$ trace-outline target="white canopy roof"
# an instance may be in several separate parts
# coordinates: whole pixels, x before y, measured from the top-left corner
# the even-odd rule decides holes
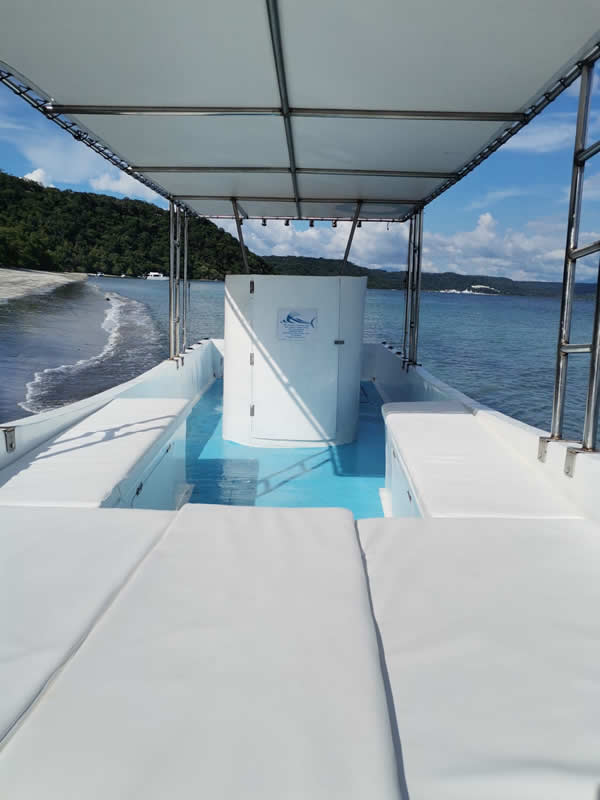
[[[231,198],[237,198],[241,213],[251,217],[353,218],[358,208],[361,219],[403,219],[459,179],[527,122],[579,74],[578,60],[592,54],[600,36],[597,0],[505,0],[501,3],[472,0],[404,2],[397,0],[210,0],[126,0],[82,3],[78,0],[4,0],[0,33],[0,57],[8,72],[0,77],[14,87],[15,80],[33,89],[52,115],[110,151],[102,153],[150,183],[164,195],[205,216],[233,216]]]

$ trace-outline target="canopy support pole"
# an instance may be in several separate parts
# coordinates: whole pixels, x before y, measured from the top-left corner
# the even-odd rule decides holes
[[[175,332],[175,355],[179,356],[181,349],[180,345],[181,339],[181,305],[180,301],[181,289],[181,220],[182,212],[180,207],[176,205],[176,246],[175,253],[176,257],[175,268],[175,281],[174,288],[175,306],[174,310]]]
[[[411,284],[410,313],[409,344],[409,357],[407,365],[417,366],[420,304],[422,239],[423,221],[423,212],[420,208],[414,216],[413,233],[412,280]]]
[[[342,269],[346,266],[350,252],[361,209],[362,207],[362,199],[357,202],[355,213],[352,222],[351,228],[344,255],[342,263]]]
[[[188,226],[189,218],[187,213],[184,209],[183,226],[183,322],[182,327],[183,331],[182,342],[182,352],[185,352],[187,348],[187,342],[189,302],[188,262]]]
[[[409,344],[411,309],[412,284],[413,274],[414,248],[413,242],[414,240],[414,216],[411,216],[409,222],[409,232],[407,252],[407,262],[406,285],[405,304],[404,325],[403,346],[402,350],[403,356],[403,366],[406,366],[409,358],[409,354],[408,350]]]
[[[174,204],[172,200],[169,201],[169,302],[169,359],[175,358],[175,339],[174,316],[174,284],[175,262],[175,235]]]
[[[241,250],[245,273],[249,273],[249,269],[246,251],[243,238],[242,228],[238,206],[236,199],[232,198],[231,200],[236,223],[238,238]]]

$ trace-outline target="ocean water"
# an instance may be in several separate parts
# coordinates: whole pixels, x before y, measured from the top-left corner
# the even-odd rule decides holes
[[[80,399],[129,379],[159,362],[167,351],[168,282],[110,278],[91,278],[84,284],[69,285],[49,294],[19,299],[0,305],[0,421],[4,422]],[[544,428],[549,427],[554,375],[554,361],[560,298],[548,298],[422,293],[419,353],[421,363],[438,377],[476,399],[528,423]],[[365,341],[401,344],[403,327],[404,292],[368,290],[365,317]],[[220,283],[192,282],[191,294],[190,342],[206,336],[222,337],[224,285]],[[589,356],[571,357],[565,431],[574,436],[580,435],[584,410]],[[589,299],[576,300],[572,341],[590,341],[593,322],[593,302]]]

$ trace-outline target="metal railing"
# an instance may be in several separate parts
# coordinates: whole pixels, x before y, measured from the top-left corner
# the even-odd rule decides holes
[[[190,303],[190,286],[188,278],[188,222],[189,218],[186,210],[170,200],[169,205],[169,234],[170,238],[169,287],[169,359],[177,359],[184,355],[187,347]],[[183,279],[181,265],[182,257],[183,250]]]
[[[592,342],[588,344],[570,343],[577,260],[600,251],[600,240],[581,247],[578,243],[583,191],[585,163],[600,151],[600,140],[586,147],[590,101],[594,72],[594,63],[586,63],[582,69],[571,179],[560,317],[556,361],[556,368],[551,429],[550,436],[539,439],[538,459],[545,462],[549,443],[563,439],[563,430],[569,355],[591,354],[582,441],[580,446],[567,448],[564,470],[568,476],[573,476],[576,456],[580,453],[594,452],[597,448],[597,433],[600,404],[600,263],[595,301]]]
[[[407,273],[404,328],[403,355],[403,365],[407,370],[410,365],[417,366],[421,283],[421,265],[423,222],[423,211],[421,207],[410,219],[407,259]]]

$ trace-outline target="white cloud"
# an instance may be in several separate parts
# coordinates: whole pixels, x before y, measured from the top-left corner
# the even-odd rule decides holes
[[[24,175],[23,178],[29,180],[36,182],[44,186],[52,188],[55,186],[49,181],[47,174],[43,168],[38,168]]]
[[[293,223],[286,227],[282,221],[270,221],[265,228],[259,220],[245,220],[243,227],[244,242],[251,250],[260,255],[293,255],[339,259],[343,257],[350,229],[351,222],[339,222],[335,228],[317,223],[314,228],[305,228]],[[356,230],[349,259],[358,265],[376,268],[403,269],[406,261],[406,249],[408,228],[406,224],[390,223],[389,230],[387,223],[371,222],[362,224],[361,228]],[[234,221],[214,220],[218,225],[236,236]]]
[[[591,200],[593,201],[600,200],[600,172],[585,178],[584,183],[584,188],[583,203]]]
[[[122,172],[82,143],[77,141],[66,133],[42,120],[33,124],[25,126],[7,116],[0,123],[0,140],[9,142],[30,162],[32,169],[26,176],[45,185],[65,184],[74,186],[81,190],[92,188],[97,191],[110,191],[122,195],[159,203],[164,206],[164,202],[156,193],[127,174]]]
[[[501,201],[507,199],[528,194],[526,190],[515,187],[504,189],[501,190],[489,191],[479,198],[470,203],[466,208],[472,210],[486,208],[493,204]]]
[[[90,179],[90,185],[97,191],[110,191],[130,197],[136,197],[153,202],[159,200],[159,196],[151,189],[125,173],[115,168],[113,172],[105,172],[98,176]]]
[[[542,219],[527,223],[522,230],[503,229],[489,211],[480,215],[474,229],[446,234],[431,232],[425,216],[423,270],[430,272],[454,271],[462,274],[504,276],[519,280],[561,280],[565,235],[565,221],[560,218]],[[288,227],[278,221],[272,221],[264,228],[259,221],[247,220],[243,227],[245,242],[249,248],[260,255],[298,255],[314,257],[343,258],[350,223],[339,223],[335,229],[318,224],[313,228],[304,228],[292,222]],[[390,269],[405,269],[408,226],[382,223],[364,223],[355,236],[349,260],[362,266]],[[578,263],[578,280],[595,280],[597,265],[593,257]],[[591,241],[599,238],[599,234],[592,231],[582,231],[579,241]],[[218,220],[219,225],[235,236],[235,222]]]
[[[545,113],[531,122],[523,129],[504,144],[502,150],[527,153],[545,154],[573,148],[574,142],[576,119],[576,111],[571,112],[565,112]],[[594,111],[589,114],[588,133],[591,141],[597,138],[596,134],[600,133],[600,112]]]

